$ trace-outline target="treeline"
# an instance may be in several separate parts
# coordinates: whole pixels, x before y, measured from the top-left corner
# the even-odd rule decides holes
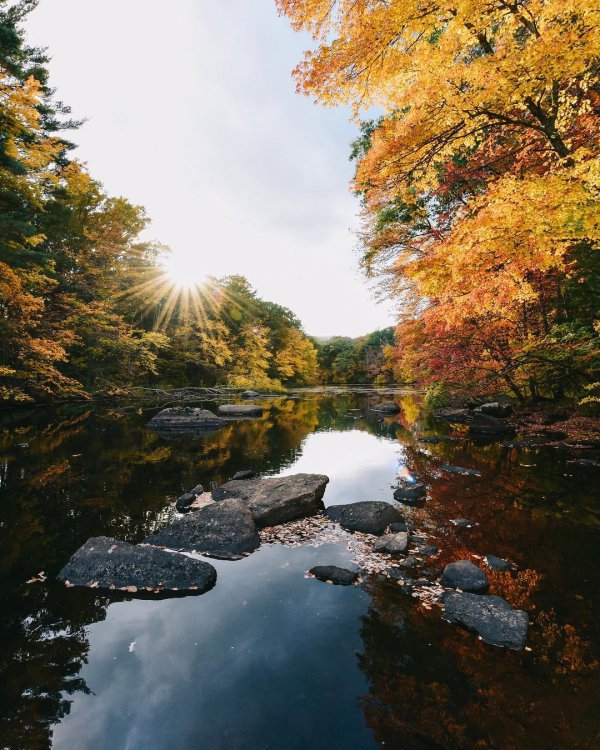
[[[395,369],[395,336],[394,329],[390,327],[356,338],[334,337],[316,342],[318,349],[319,382],[325,384],[342,384],[346,383],[363,384],[384,384],[396,382],[397,376]]]
[[[519,399],[592,394],[600,379],[600,269],[598,207],[598,150],[599,116],[597,7],[588,0],[495,0],[484,3],[456,0],[345,3],[340,0],[277,0],[280,11],[288,15],[296,29],[311,32],[317,44],[295,71],[299,90],[327,104],[349,104],[357,117],[374,106],[384,112],[380,119],[362,122],[361,135],[351,148],[357,167],[353,187],[362,200],[364,225],[362,236],[364,270],[380,278],[384,292],[399,302],[402,312],[397,333],[396,363],[401,371],[423,383],[445,383],[456,390],[507,391]]]
[[[159,384],[165,386],[225,384],[276,388],[283,384],[313,383],[317,375],[317,351],[290,310],[258,298],[245,279],[238,277],[210,280],[200,288],[182,289],[174,285],[159,262],[168,249],[139,239],[149,220],[143,209],[122,198],[112,198],[71,154],[74,144],[63,135],[79,125],[49,87],[46,52],[28,46],[20,24],[37,2],[0,0],[0,402],[8,403],[78,397],[129,385]]]

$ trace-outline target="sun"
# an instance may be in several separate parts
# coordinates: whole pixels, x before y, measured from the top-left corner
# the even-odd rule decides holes
[[[177,288],[183,290],[191,290],[202,286],[204,280],[204,276],[198,267],[198,262],[196,258],[173,253],[172,255],[165,256],[161,264],[164,269],[167,279]]]

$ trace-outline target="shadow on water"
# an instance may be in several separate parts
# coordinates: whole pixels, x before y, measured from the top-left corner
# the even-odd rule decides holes
[[[0,748],[162,748],[166,747],[359,749],[381,747],[508,750],[593,747],[597,738],[597,665],[592,646],[596,641],[598,492],[597,469],[566,463],[571,456],[549,448],[516,451],[493,443],[478,446],[456,431],[454,441],[419,443],[418,436],[448,434],[452,431],[422,411],[418,394],[398,393],[401,414],[388,419],[370,410],[373,394],[313,392],[266,402],[262,419],[233,423],[213,434],[165,439],[144,426],[155,411],[69,407],[0,413],[0,669]],[[51,580],[72,554],[89,536],[106,535],[137,542],[170,519],[173,499],[192,486],[228,480],[241,468],[274,475],[303,471],[329,474],[326,504],[390,498],[398,476],[418,475],[428,485],[428,502],[405,512],[441,551],[415,575],[436,576],[447,561],[492,553],[514,561],[518,573],[489,573],[492,591],[530,612],[530,651],[519,654],[495,649],[439,619],[439,610],[425,611],[390,580],[371,576],[362,588],[330,587],[303,576],[313,564],[350,563],[350,552],[342,545],[289,547],[265,546],[243,562],[218,562],[218,585],[205,596],[165,601],[113,601],[89,591],[67,590]],[[482,478],[443,473],[444,462],[477,469]],[[472,528],[456,528],[450,521],[460,517],[472,520]],[[26,584],[43,571],[47,580]]]

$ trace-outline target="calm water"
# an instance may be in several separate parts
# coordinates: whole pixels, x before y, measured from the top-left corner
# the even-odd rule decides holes
[[[0,748],[91,750],[184,749],[219,750],[366,749],[370,748],[507,750],[596,747],[598,740],[597,618],[598,576],[598,469],[566,463],[574,455],[551,449],[516,451],[462,440],[433,445],[418,443],[415,437],[451,431],[422,412],[417,394],[397,394],[403,412],[386,420],[367,410],[372,394],[306,394],[298,398],[269,401],[262,420],[237,422],[209,436],[163,439],[144,426],[156,410],[73,407],[0,412]],[[90,591],[67,590],[51,579],[85,539],[101,534],[138,542],[172,515],[170,502],[193,485],[227,480],[239,469],[253,469],[267,476],[306,471],[330,476],[325,504],[392,498],[392,485],[408,471],[426,480],[431,495],[424,507],[407,512],[442,550],[421,572],[434,577],[446,562],[466,555],[491,553],[512,559],[519,567],[519,575],[491,574],[492,589],[531,614],[530,651],[518,654],[486,646],[474,636],[440,620],[440,610],[426,611],[391,582],[373,577],[362,587],[334,587],[303,577],[312,565],[348,562],[350,553],[340,544],[311,547],[264,546],[242,562],[212,561],[218,569],[218,585],[204,596],[156,601],[114,601]],[[482,478],[438,474],[444,461],[481,470]],[[464,516],[479,525],[459,530],[449,521]],[[25,583],[44,570],[47,582]]]

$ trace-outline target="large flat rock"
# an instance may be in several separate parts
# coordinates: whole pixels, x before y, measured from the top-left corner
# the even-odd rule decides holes
[[[174,407],[164,409],[154,416],[147,425],[150,427],[162,431],[179,431],[212,430],[217,429],[226,425],[227,421],[208,410],[204,409],[189,407]]]
[[[232,480],[222,485],[219,489],[222,496],[239,498],[247,504],[257,525],[263,527],[280,524],[313,514],[323,509],[322,499],[329,479],[326,475],[306,474],[298,474],[286,477],[252,479],[246,480]]]
[[[228,404],[226,405],[222,405],[218,407],[218,414],[225,417],[260,417],[263,415],[263,411],[262,407],[249,404]]]
[[[508,602],[498,596],[479,595],[471,593],[457,593],[453,592],[444,597],[444,609],[443,619],[452,623],[458,624],[478,634],[486,643],[515,650],[522,650],[526,643],[528,627],[528,614],[521,610],[513,610]]]
[[[404,520],[399,510],[390,504],[382,501],[365,501],[328,507],[325,512],[328,517],[337,522],[344,528],[351,531],[357,531],[380,536],[392,523],[399,523]]]
[[[107,537],[96,537],[88,540],[72,557],[65,567],[59,572],[57,578],[69,585],[112,590],[121,590],[133,593],[139,592],[164,593],[203,593],[215,585],[217,576],[215,568],[207,562],[193,559],[174,553],[164,551],[156,547],[135,545]]]
[[[245,553],[251,552],[261,545],[253,516],[245,502],[239,499],[227,499],[219,502],[213,502],[201,508],[189,516],[179,519],[164,529],[148,537],[145,541],[148,544],[165,546],[175,550],[192,551],[223,559],[238,559]]]

